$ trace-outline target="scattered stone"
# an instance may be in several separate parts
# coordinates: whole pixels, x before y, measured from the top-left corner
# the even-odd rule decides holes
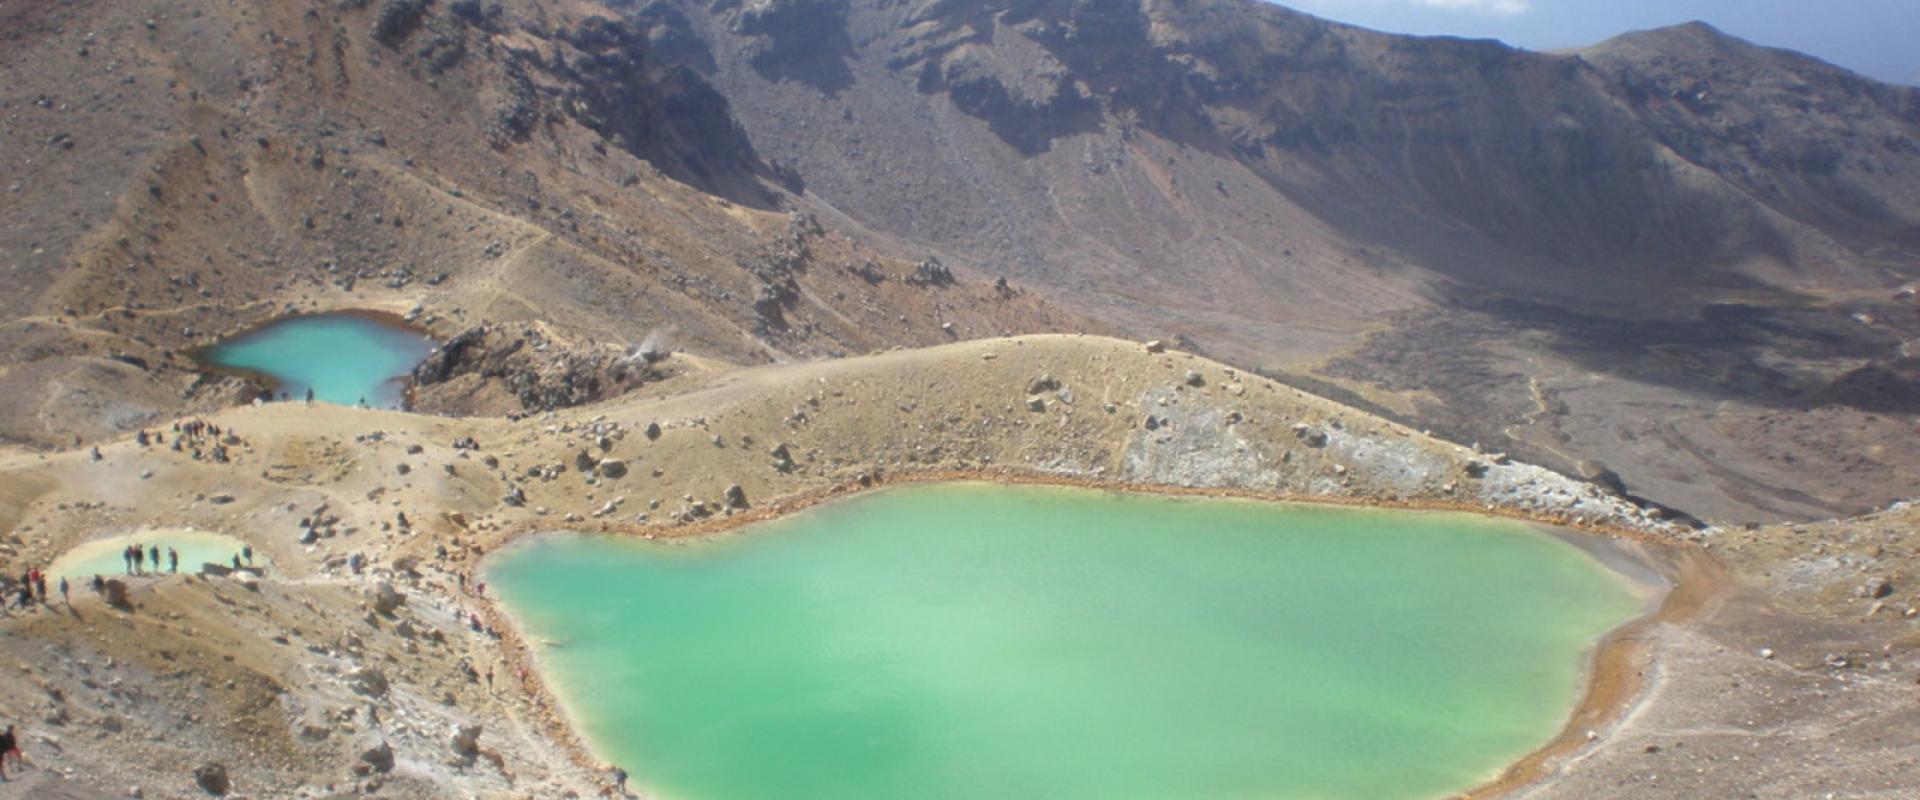
[[[644,431],[646,438],[650,440],[656,440],[661,436],[662,432],[660,425],[656,422],[649,422]]]
[[[1031,397],[1026,401],[1026,405],[1029,410],[1035,412],[1042,412],[1046,411],[1046,403],[1044,399],[1039,397]]]
[[[1184,381],[1188,386],[1197,387],[1202,387],[1205,383],[1204,377],[1198,372],[1194,370],[1187,370],[1184,377]]]
[[[1042,374],[1030,382],[1027,393],[1033,395],[1056,390],[1060,388],[1059,381],[1049,374]]]
[[[1160,340],[1151,340],[1144,343],[1144,348],[1147,353],[1152,354],[1164,353],[1166,348],[1164,342]]]
[[[1884,577],[1877,577],[1867,581],[1858,588],[1857,593],[1860,597],[1871,599],[1881,599],[1890,596],[1893,591],[1892,583]]]
[[[749,507],[744,490],[739,484],[732,484],[727,487],[723,494],[723,498],[727,508],[732,509],[744,509]]]
[[[611,479],[620,479],[628,474],[628,467],[625,461],[621,459],[602,459],[596,465],[599,475]]]

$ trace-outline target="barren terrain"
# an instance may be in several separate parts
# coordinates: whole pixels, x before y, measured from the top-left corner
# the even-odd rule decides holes
[[[1594,699],[1558,742],[1488,789],[1529,797],[1909,797],[1920,783],[1915,545],[1920,479],[1920,95],[1694,25],[1628,35],[1576,53],[1532,54],[1488,42],[1385,36],[1242,0],[928,0],[924,2],[477,0],[25,1],[0,4],[0,575],[17,576],[94,537],[189,527],[236,536],[271,560],[263,574],[216,568],[73,587],[73,602],[0,618],[0,720],[22,725],[29,767],[0,798],[194,797],[223,774],[239,797],[586,797],[608,789],[471,573],[484,554],[523,533],[562,529],[661,537],[697,535],[889,481],[970,477],[1486,511],[1622,538],[1681,584],[1682,606],[1625,632],[1597,661]],[[193,349],[286,312],[388,312],[445,343],[412,377],[412,412],[251,402],[267,387],[198,369]]]
[[[139,444],[125,437],[88,452],[16,453],[0,464],[0,522],[14,532],[2,551],[12,571],[95,536],[187,526],[239,536],[273,561],[266,575],[130,577],[124,609],[78,586],[73,604],[9,617],[0,647],[22,667],[1,679],[0,716],[24,721],[35,766],[107,793],[139,784],[149,797],[191,796],[195,766],[221,763],[238,793],[416,797],[596,794],[606,779],[582,760],[534,674],[521,679],[519,649],[485,596],[460,588],[484,554],[521,533],[567,528],[659,537],[690,535],[885,481],[958,474],[1192,488],[1282,497],[1488,510],[1655,541],[1724,559],[1737,589],[1641,632],[1647,646],[1626,663],[1645,679],[1624,697],[1636,708],[1549,763],[1563,772],[1533,791],[1591,797],[1579,787],[1632,785],[1635,796],[1699,796],[1699,786],[1752,785],[1788,796],[1822,786],[1890,789],[1920,780],[1910,744],[1913,634],[1906,610],[1912,511],[1800,530],[1702,533],[1665,523],[1587,483],[1456,446],[1202,358],[1099,337],[1043,336],[988,340],[797,365],[695,370],[613,401],[519,419],[449,418],[285,402],[205,415],[228,436],[229,463],[194,457],[208,442]],[[1898,591],[1869,602],[1853,595],[1868,577],[1886,577]],[[480,725],[479,750],[463,754],[450,741],[462,726]],[[0,788],[0,797],[45,784],[38,776]],[[474,614],[506,638],[473,631],[461,615]],[[395,760],[369,755],[384,741]],[[1772,546],[1781,535],[1805,547]]]

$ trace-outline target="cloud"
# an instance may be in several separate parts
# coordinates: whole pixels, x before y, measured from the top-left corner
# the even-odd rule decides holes
[[[1495,16],[1510,16],[1520,14],[1529,10],[1532,0],[1413,0],[1419,4],[1452,10],[1461,10]]]

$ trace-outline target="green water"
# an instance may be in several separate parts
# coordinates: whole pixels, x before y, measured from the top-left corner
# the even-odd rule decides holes
[[[319,314],[288,317],[215,344],[200,353],[201,361],[214,366],[262,373],[275,381],[275,393],[285,392],[290,399],[301,400],[310,388],[318,401],[346,405],[363,402],[372,407],[397,408],[404,404],[406,380],[411,370],[431,352],[435,342],[418,333],[375,318],[351,314]]]
[[[1584,652],[1598,636],[1641,611],[1643,599],[1580,550],[1516,523],[1475,517],[1128,495],[1067,489],[951,484],[890,489],[688,546],[570,535],[536,538],[490,561],[490,584],[536,644],[539,661],[598,754],[631,770],[636,784],[668,800],[926,798],[1424,798],[1474,786],[1554,735],[1579,695]]]

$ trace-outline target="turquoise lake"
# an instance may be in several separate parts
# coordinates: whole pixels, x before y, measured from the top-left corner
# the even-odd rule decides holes
[[[360,314],[339,313],[290,316],[222,341],[199,352],[198,358],[210,366],[261,374],[272,380],[277,398],[283,391],[290,400],[301,400],[310,388],[318,401],[346,405],[362,403],[379,408],[401,408],[404,404],[406,383],[411,370],[431,352],[436,343],[418,331],[409,330],[396,323]]]
[[[496,554],[486,577],[535,649],[542,671],[599,756],[629,769],[636,786],[664,800],[760,800],[764,798],[1316,798],[1430,798],[1473,787],[1555,735],[1581,694],[1586,655],[1599,636],[1644,611],[1648,595],[1577,547],[1522,523],[1469,516],[958,483],[885,489],[694,543],[672,544],[576,535],[538,536]]]

